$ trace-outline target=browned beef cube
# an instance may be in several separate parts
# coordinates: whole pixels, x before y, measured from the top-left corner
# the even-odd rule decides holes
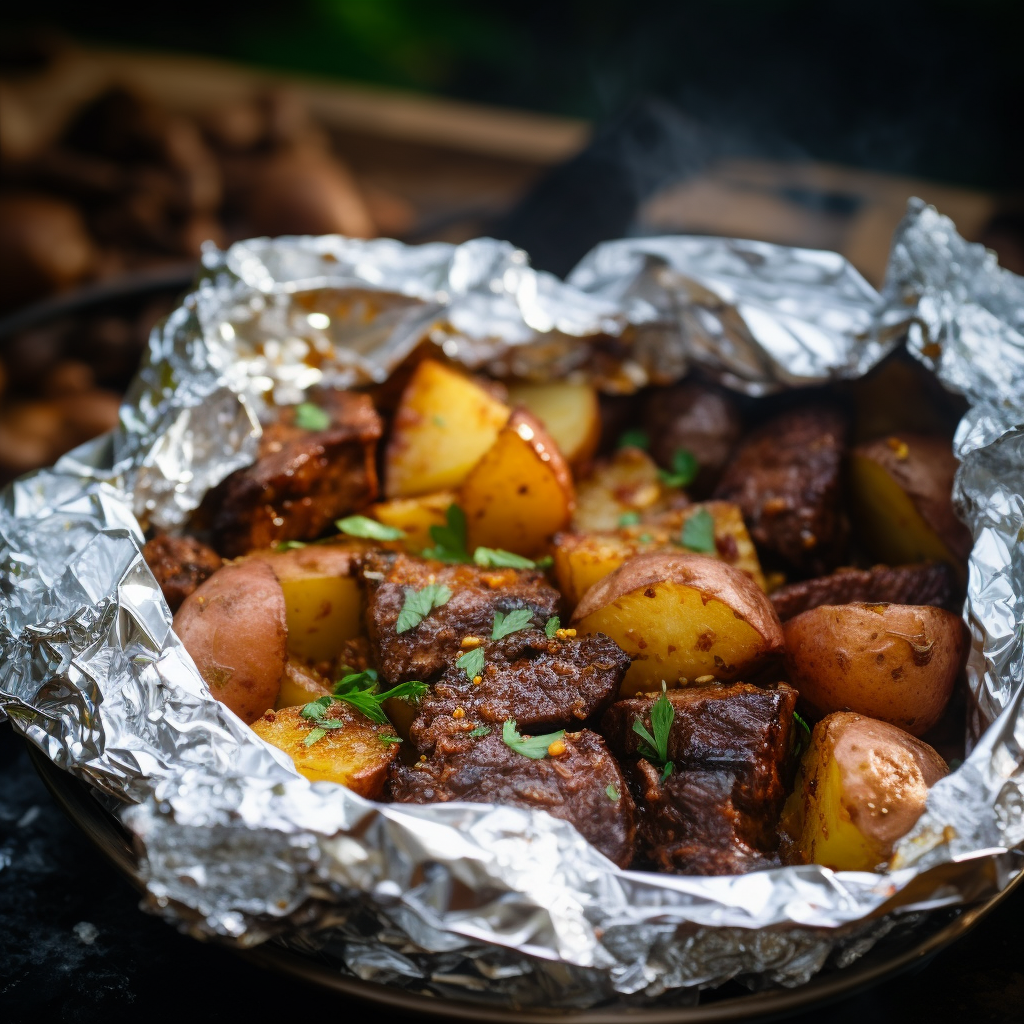
[[[440,750],[447,753],[470,742],[465,735],[478,725],[499,726],[508,718],[515,720],[521,733],[539,733],[575,727],[605,709],[616,695],[631,658],[603,633],[575,638],[549,638],[540,630],[525,630],[484,645],[485,665],[475,684],[459,665],[451,665],[420,703],[418,715],[411,729],[411,737],[420,752],[431,752],[440,741]]]
[[[501,804],[541,810],[572,823],[582,835],[611,860],[625,868],[633,858],[636,829],[635,807],[618,765],[599,735],[593,732],[567,733],[561,742],[565,750],[535,760],[519,753],[504,743],[500,726],[484,736],[476,737],[468,749],[445,756],[436,756],[411,767],[399,764],[392,765],[389,784],[392,799],[401,802],[423,803],[461,801]]]
[[[222,565],[222,560],[216,552],[193,538],[160,535],[147,542],[142,550],[143,557],[154,575],[172,612],[177,611],[184,599]]]
[[[847,435],[846,420],[838,410],[814,406],[779,414],[751,433],[741,444],[714,491],[714,497],[740,506],[752,538],[763,554],[773,554],[798,571],[822,575],[841,562],[849,529],[841,508],[841,470]]]
[[[287,540],[314,540],[335,520],[370,502],[379,493],[374,452],[383,426],[368,396],[345,392],[329,392],[319,399],[319,406],[330,416],[330,425],[322,430],[305,430],[294,424],[294,409],[281,410],[278,421],[266,426],[255,464],[235,472],[207,495],[199,519],[209,522],[214,544],[227,557],[234,557]]]
[[[367,596],[366,621],[372,655],[384,680],[392,685],[408,680],[432,681],[463,652],[462,639],[468,636],[490,638],[496,611],[505,614],[517,609],[530,609],[532,627],[543,628],[548,618],[559,611],[560,595],[546,580],[542,572],[507,569],[486,569],[464,564],[446,564],[403,554],[372,552],[364,560],[362,574]],[[448,587],[452,597],[426,615],[418,625],[401,633],[397,631],[398,620],[409,591],[419,591],[433,583]]]
[[[674,768],[662,784],[662,770],[641,759],[629,771],[640,805],[640,846],[644,855],[666,869],[686,873],[730,873],[768,864],[776,845],[775,829],[786,794],[791,757],[797,692],[783,683],[769,689],[741,683],[727,686],[692,687],[667,692],[674,711],[666,752]],[[652,733],[651,711],[658,696],[644,695],[616,702],[604,715],[601,729],[613,750],[622,757],[639,757],[642,740],[633,727],[638,720]]]
[[[890,603],[938,606],[954,612],[960,612],[963,596],[952,567],[944,563],[923,563],[897,567],[880,565],[867,570],[842,569],[830,575],[785,585],[772,592],[770,598],[780,618],[786,620],[808,610],[824,605],[835,605],[855,602]]]

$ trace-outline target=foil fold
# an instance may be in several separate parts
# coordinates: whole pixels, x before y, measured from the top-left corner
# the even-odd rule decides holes
[[[881,295],[838,255],[732,239],[673,237],[616,241],[596,247],[564,282],[531,269],[525,253],[496,240],[418,246],[340,238],[255,239],[207,253],[193,293],[151,336],[149,353],[125,400],[119,430],[8,486],[0,500],[0,708],[49,758],[121,803],[120,818],[135,836],[148,907],[187,931],[249,946],[269,939],[326,957],[352,976],[442,995],[548,1007],[692,1002],[695,990],[737,977],[750,985],[803,983],[825,965],[852,962],[895,924],[998,891],[1020,870],[1024,828],[1024,496],[1024,283],[957,235],[951,221],[915,200],[898,231]],[[931,791],[927,812],[903,843],[889,873],[835,873],[816,866],[778,868],[735,877],[698,878],[620,871],[566,824],[541,812],[477,804],[395,805],[373,803],[330,783],[310,783],[210,695],[176,636],[159,588],[141,557],[142,527],[180,528],[208,488],[254,458],[263,402],[296,401],[312,385],[353,386],[381,380],[418,345],[432,344],[469,366],[529,376],[579,376],[615,392],[678,379],[693,365],[752,395],[863,375],[905,338],[912,352],[972,404],[957,433],[956,504],[975,536],[965,614],[973,639],[969,665],[971,753],[963,765]]]

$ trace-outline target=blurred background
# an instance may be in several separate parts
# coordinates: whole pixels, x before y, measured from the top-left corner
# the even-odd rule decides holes
[[[423,242],[493,234],[526,247],[535,265],[562,275],[597,241],[633,233],[700,233],[742,236],[841,251],[877,286],[882,282],[890,237],[910,195],[919,195],[953,218],[962,234],[995,250],[1004,266],[1024,273],[1024,66],[1019,57],[1024,5],[1012,0],[713,0],[518,0],[292,0],[288,3],[180,0],[139,10],[55,0],[6,5],[0,17],[0,483],[109,428],[152,325],[176,304],[206,240],[222,246],[244,236],[331,232]]]

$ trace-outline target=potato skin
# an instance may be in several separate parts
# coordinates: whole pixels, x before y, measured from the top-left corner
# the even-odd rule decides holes
[[[275,705],[287,659],[287,635],[284,594],[276,575],[265,562],[256,560],[222,567],[186,598],[173,618],[173,629],[184,645],[213,695],[248,724]]]
[[[843,605],[823,605],[801,614],[783,624],[788,675],[804,702],[820,715],[848,709],[889,723],[920,737],[937,723],[950,697],[967,652],[968,633],[960,617],[933,606],[855,603]]]

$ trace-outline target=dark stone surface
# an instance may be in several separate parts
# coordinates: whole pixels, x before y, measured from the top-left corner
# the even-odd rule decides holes
[[[319,992],[250,965],[223,948],[197,943],[138,910],[138,896],[54,804],[8,724],[0,727],[0,1019],[7,1024],[149,1024],[172,1020],[185,1023],[274,1020],[341,1020],[360,1011],[347,997]],[[1024,944],[1020,939],[1020,924],[1024,919],[1024,891],[1019,891],[970,934],[917,973],[900,977],[827,1009],[788,1018],[795,1024],[904,1024],[908,1021],[1007,1024],[1020,1020],[1024,1006]],[[388,1019],[388,1011],[365,1009],[376,1020]]]

